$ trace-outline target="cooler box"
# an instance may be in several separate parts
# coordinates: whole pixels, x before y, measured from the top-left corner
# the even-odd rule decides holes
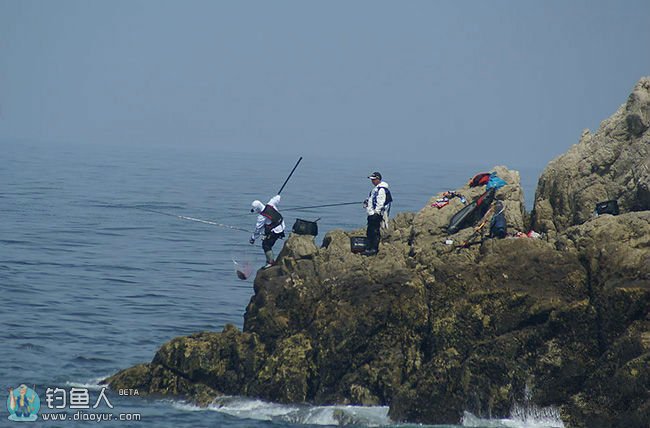
[[[360,253],[364,252],[367,248],[367,238],[365,237],[351,237],[350,239],[351,249],[352,253]]]
[[[596,204],[595,210],[598,215],[605,214],[619,215],[619,209],[618,205],[617,200],[611,200],[607,201],[603,201]]]

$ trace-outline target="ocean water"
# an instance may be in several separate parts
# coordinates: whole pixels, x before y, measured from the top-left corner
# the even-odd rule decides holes
[[[47,389],[87,389],[91,406],[100,395],[99,380],[133,364],[150,361],[159,346],[173,337],[206,330],[220,331],[227,322],[242,328],[244,311],[253,292],[251,280],[241,281],[235,275],[233,259],[263,265],[261,245],[249,246],[247,232],[177,218],[184,215],[251,230],[255,220],[248,210],[253,199],[267,200],[276,193],[300,154],[267,155],[227,153],[211,147],[125,146],[96,147],[86,144],[1,141],[0,170],[0,339],[0,385],[8,398],[7,388],[25,384],[39,393],[43,413],[57,413],[45,407]],[[420,210],[436,192],[459,187],[472,175],[493,165],[448,165],[422,160],[403,162],[306,156],[282,194],[282,208],[364,200],[371,186],[365,176],[379,169],[391,186],[395,200],[393,213]],[[344,421],[362,426],[392,426],[385,407],[366,408],[339,406],[280,405],[241,397],[225,397],[203,410],[179,401],[126,396],[110,391],[106,394],[113,408],[102,402],[87,413],[139,414],[140,422],[118,422],[119,426],[286,427],[336,425]],[[289,229],[296,217],[311,220],[320,217],[318,241],[333,228],[357,229],[365,226],[364,210],[358,205],[303,211],[284,211]],[[553,426],[543,411],[541,418],[516,416],[506,420],[480,419],[469,413],[458,420],[466,426]],[[541,165],[527,170],[520,168],[529,207]],[[9,426],[7,408],[0,404],[0,426]],[[62,412],[72,418],[76,412],[68,405]]]

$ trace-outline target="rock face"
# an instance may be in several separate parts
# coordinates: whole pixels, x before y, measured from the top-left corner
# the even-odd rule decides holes
[[[379,255],[368,257],[350,253],[350,236],[364,236],[363,232],[330,231],[319,248],[311,237],[290,235],[279,257],[279,266],[258,272],[254,285],[255,292],[246,310],[243,333],[230,325],[220,333],[201,333],[164,343],[151,362],[121,371],[107,380],[113,388],[138,388],[141,393],[185,396],[205,405],[220,394],[248,395],[281,402],[310,402],[316,404],[390,405],[393,420],[428,423],[458,423],[464,410],[480,415],[507,416],[526,389],[532,391],[532,401],[540,406],[557,405],[567,427],[646,427],[650,416],[650,213],[647,203],[647,176],[639,173],[630,181],[629,161],[639,166],[639,149],[648,145],[648,79],[640,81],[626,106],[609,119],[588,143],[585,138],[567,154],[549,165],[538,187],[534,225],[549,233],[546,239],[519,238],[483,239],[470,227],[448,237],[444,228],[463,205],[458,198],[441,210],[429,206],[436,196],[419,212],[399,214],[385,231]],[[498,166],[494,170],[509,183],[496,193],[504,205],[510,233],[529,229],[518,173]],[[576,181],[600,176],[598,189],[626,191],[617,194],[623,214],[589,218],[593,203],[604,198],[598,192],[589,197]],[[465,187],[457,190],[471,200],[485,190]],[[574,169],[577,157],[581,166],[590,165],[582,173]],[[472,244],[463,246],[445,244],[447,240]]]
[[[626,102],[612,117],[602,122],[600,129],[594,134],[584,130],[579,143],[575,145],[565,154],[549,163],[539,180],[533,215],[533,228],[554,235],[562,232],[571,226],[581,224],[590,218],[597,202],[617,199],[622,212],[650,210],[650,204],[650,121],[650,78],[643,78],[637,84]]]

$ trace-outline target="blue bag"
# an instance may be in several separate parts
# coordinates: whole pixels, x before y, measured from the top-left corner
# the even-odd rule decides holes
[[[500,201],[495,202],[495,212],[491,220],[490,229],[490,237],[495,238],[504,239],[507,235],[507,223],[506,218],[504,213],[505,209],[504,204]]]
[[[486,189],[487,190],[494,188],[496,190],[506,185],[507,184],[504,180],[497,176],[496,172],[490,173],[490,177],[487,184]]]

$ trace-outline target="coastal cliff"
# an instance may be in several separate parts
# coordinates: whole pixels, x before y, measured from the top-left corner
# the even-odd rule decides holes
[[[527,232],[530,227],[543,234],[541,238],[481,239],[474,245],[457,245],[478,238],[470,226],[449,237],[443,229],[463,204],[457,197],[441,210],[429,205],[442,195],[434,195],[419,212],[397,214],[383,235],[380,254],[371,258],[351,253],[349,237],[365,235],[363,231],[331,231],[318,246],[311,236],[290,235],[278,257],[278,266],[257,272],[253,295],[246,310],[243,332],[229,325],[221,332],[204,332],[174,339],[161,346],[151,362],[126,369],[106,380],[112,388],[137,388],[141,393],[182,396],[204,405],[223,394],[252,396],[278,402],[308,402],[316,404],[389,405],[392,420],[427,423],[458,423],[463,411],[496,417],[508,415],[514,403],[522,400],[526,389],[537,406],[557,406],[565,424],[571,427],[645,427],[650,419],[650,155],[650,78],[639,81],[627,102],[593,134],[585,132],[577,145],[549,164],[539,181],[532,218],[526,212],[518,173],[501,166],[493,168],[508,184],[497,191],[496,197],[504,203],[509,232]],[[622,214],[592,217],[595,203],[610,199],[618,199]],[[464,187],[457,190],[471,200],[485,189]]]

